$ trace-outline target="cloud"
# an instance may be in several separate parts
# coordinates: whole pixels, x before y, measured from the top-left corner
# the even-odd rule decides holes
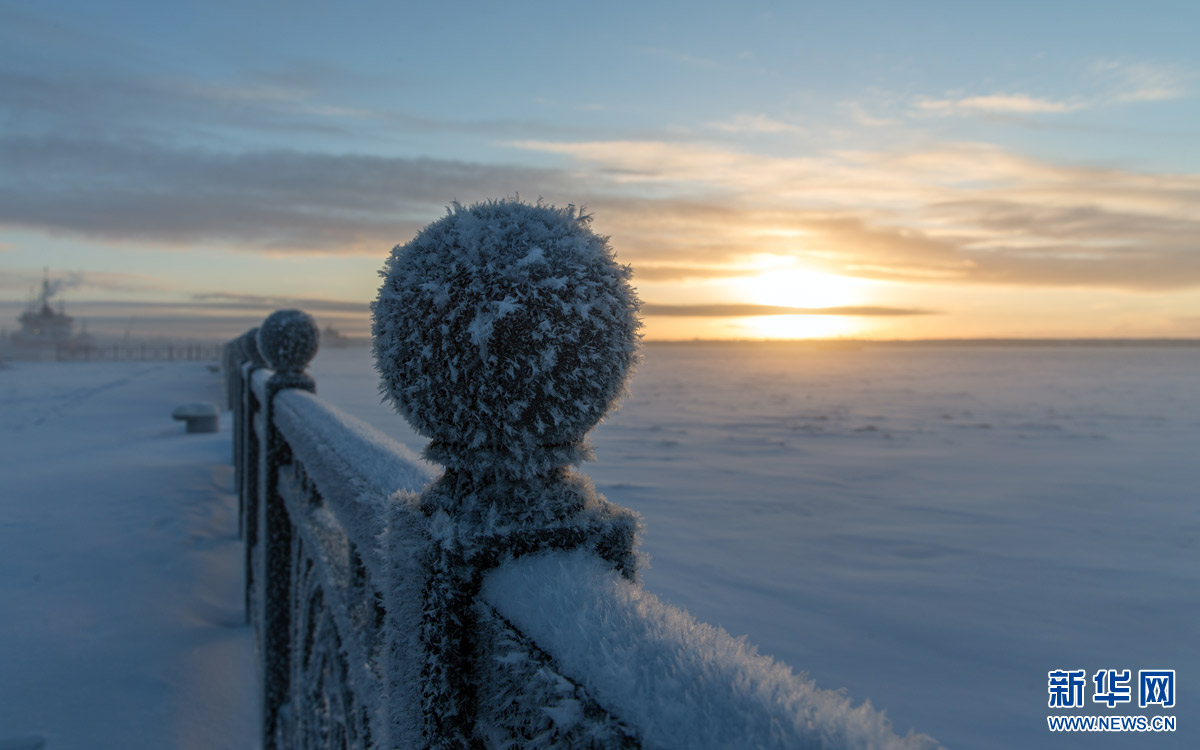
[[[410,237],[454,199],[466,202],[516,193],[587,204],[597,213],[597,229],[611,235],[623,262],[632,263],[642,282],[714,279],[762,272],[752,259],[763,254],[792,258],[802,266],[837,274],[904,281],[1108,287],[1146,291],[1200,286],[1196,237],[1200,237],[1200,175],[1148,173],[1060,164],[1028,158],[985,144],[959,143],[933,148],[887,151],[833,151],[803,156],[777,157],[703,141],[630,140],[521,140],[511,146],[560,156],[567,163],[556,169],[432,159],[320,153],[278,149],[234,151],[164,146],[153,140],[21,136],[0,134],[0,225],[108,239],[176,245],[219,242],[247,248],[377,253]]]
[[[444,135],[450,133],[503,139],[536,135],[560,138],[594,137],[599,127],[557,125],[534,119],[445,119],[389,108],[371,109],[347,105],[345,89],[385,85],[326,65],[237,73],[224,80],[133,74],[104,66],[65,73],[12,67],[0,59],[0,113],[7,135],[67,140],[152,143],[162,148],[204,147],[228,151],[234,143],[246,148],[296,137],[339,151],[395,143],[405,135]]]
[[[848,112],[852,119],[860,125],[873,128],[893,127],[899,125],[900,121],[894,118],[880,116],[869,113],[865,107],[858,102],[852,101],[839,102],[839,107]]]
[[[1183,98],[1189,94],[1188,80],[1194,78],[1175,69],[1146,63],[1133,63],[1106,60],[1093,63],[1089,68],[1095,79],[1095,90],[1090,94],[1061,99],[1040,97],[1025,93],[998,92],[986,94],[951,96],[939,98],[923,97],[916,100],[916,108],[920,113],[943,116],[982,115],[1008,115],[1012,116],[1068,113],[1120,104],[1161,101]]]
[[[1183,98],[1189,94],[1189,79],[1196,78],[1176,69],[1143,62],[1134,63],[1114,60],[1100,60],[1091,65],[1092,71],[1109,83],[1109,90],[1105,99],[1112,102],[1145,102],[1169,100]]]
[[[800,125],[772,118],[762,114],[738,114],[732,120],[720,122],[712,122],[708,124],[708,128],[725,133],[748,134],[766,134],[777,135],[781,134],[800,135],[808,135],[808,130]]]
[[[744,268],[725,266],[660,265],[649,263],[639,263],[635,268],[635,279],[639,281],[650,281],[655,282],[706,279],[731,278],[761,274],[761,268]]]
[[[67,233],[97,239],[175,245],[216,242],[245,248],[374,253],[410,237],[452,200],[470,201],[513,194],[577,196],[576,184],[562,171],[445,159],[390,157],[369,153],[402,133],[504,137],[582,137],[595,131],[525,120],[451,121],[389,110],[370,111],[347,106],[337,93],[344,87],[379,85],[327,65],[296,65],[272,71],[241,71],[224,80],[164,77],[120,70],[109,63],[63,73],[52,68],[21,68],[0,63],[0,227]],[[261,145],[290,141],[298,135],[312,150],[288,150]]]
[[[277,150],[236,153],[163,147],[150,143],[0,136],[0,225],[73,233],[98,238],[167,243],[218,242],[264,247],[342,252],[380,249],[408,239],[451,199],[472,200],[518,192],[535,195],[563,189],[564,177],[555,171],[438,160],[333,155]]]
[[[739,317],[795,315],[844,316],[906,316],[935,314],[935,311],[915,308],[900,308],[877,306],[851,306],[816,308],[809,308],[748,304],[669,305],[661,304],[644,304],[640,310],[644,315],[651,316],[722,317]]]
[[[1144,173],[1118,169],[1059,164],[1023,157],[986,144],[961,143],[930,149],[884,152],[833,152],[814,157],[776,158],[728,149],[706,142],[615,142],[521,143],[521,147],[573,156],[583,169],[582,178],[610,179],[624,191],[647,191],[641,198],[600,195],[591,201],[623,253],[649,281],[720,277],[723,269],[752,269],[752,258],[763,253],[793,258],[800,264],[827,272],[885,280],[1108,288],[1147,291],[1200,287],[1200,175]],[[676,183],[687,183],[692,200],[654,196]]]
[[[248,308],[270,310],[297,308],[312,311],[358,313],[366,314],[369,310],[369,303],[364,301],[352,301],[321,298],[263,295],[240,294],[220,292],[193,294],[191,298],[206,308],[219,307],[235,309],[244,309]]]
[[[952,99],[922,99],[917,102],[918,108],[925,112],[941,115],[954,115],[988,113],[1015,114],[1067,113],[1086,108],[1088,104],[1081,101],[1059,101],[1035,97],[1021,93],[998,93],[988,95],[963,97]]]
[[[754,155],[733,151],[720,145],[697,142],[674,142],[659,140],[556,141],[550,140],[517,140],[505,144],[511,147],[524,150],[565,155],[600,167],[602,174],[617,183],[663,181],[707,183],[711,182],[754,159]]]
[[[311,92],[252,84],[231,85],[187,79],[160,79],[135,76],[104,70],[57,74],[8,68],[0,69],[0,111],[7,117],[7,134],[56,134],[61,137],[121,140],[152,140],[165,143],[186,141],[219,143],[228,141],[221,133],[234,129],[277,135],[281,133],[347,138],[354,133],[342,119],[319,113],[319,106],[327,103],[314,99]]]

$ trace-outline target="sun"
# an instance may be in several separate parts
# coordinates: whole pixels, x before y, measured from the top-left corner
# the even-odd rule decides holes
[[[861,304],[864,297],[864,283],[857,279],[801,268],[781,268],[765,271],[758,275],[738,280],[739,294],[744,300],[755,304],[809,308],[835,307]]]
[[[867,296],[867,284],[861,280],[802,268],[786,267],[765,271],[757,275],[737,280],[734,285],[738,297],[748,303],[763,305],[804,308],[824,308],[862,305]],[[852,335],[861,332],[862,327],[856,318],[846,316],[802,314],[798,315],[776,315],[748,317],[743,320],[749,336],[768,338],[823,338]]]

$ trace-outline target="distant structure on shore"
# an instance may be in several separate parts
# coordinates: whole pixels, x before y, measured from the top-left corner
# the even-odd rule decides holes
[[[331,348],[345,348],[355,346],[367,346],[371,344],[370,339],[363,337],[357,337],[347,336],[336,329],[332,325],[328,325],[320,332],[320,341],[322,347]]]
[[[82,323],[76,332],[76,320],[65,313],[65,305],[60,298],[56,309],[52,302],[61,286],[50,278],[49,269],[45,269],[40,295],[31,292],[24,311],[18,318],[19,328],[10,334],[0,327],[0,361],[122,361],[127,360],[150,361],[214,361],[219,358],[223,345],[198,343],[191,341],[154,340],[131,342],[129,336],[132,320],[122,340],[101,343],[87,331],[87,323]]]
[[[52,307],[51,300],[56,292],[51,282],[48,269],[46,268],[40,294],[36,298],[31,295],[25,310],[19,318],[20,327],[9,336],[7,341],[0,341],[5,355],[17,359],[49,360],[58,358],[64,353],[91,346],[91,338],[85,329],[77,335],[74,331],[74,319],[65,313],[65,305],[60,299],[58,311]]]

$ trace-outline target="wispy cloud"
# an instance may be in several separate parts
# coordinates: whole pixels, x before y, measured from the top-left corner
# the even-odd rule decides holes
[[[407,238],[452,199],[471,200],[517,192],[532,194],[559,190],[564,176],[551,170],[483,165],[442,160],[329,155],[282,150],[233,153],[165,147],[147,143],[0,136],[0,225],[72,233],[101,238],[175,243],[212,242],[274,248],[348,252],[367,250],[373,252]]]
[[[1101,60],[1090,66],[1093,72],[1108,82],[1109,90],[1105,99],[1114,102],[1144,102],[1177,99],[1187,96],[1190,88],[1189,84],[1195,77],[1177,69],[1143,62],[1129,62],[1114,60]]]
[[[921,114],[944,116],[985,115],[1057,115],[1121,104],[1161,101],[1183,98],[1189,94],[1189,80],[1195,78],[1176,69],[1142,62],[1133,63],[1103,59],[1088,66],[1093,78],[1092,91],[1064,98],[1053,98],[1021,92],[994,92],[983,94],[950,94],[940,97],[919,97],[915,102],[916,111]]]
[[[876,306],[849,306],[813,308],[749,304],[712,304],[690,305],[644,304],[641,312],[648,316],[719,317],[737,317],[802,315],[856,317],[907,316],[937,314],[933,310]]]
[[[343,83],[357,79],[335,69],[240,73],[225,79],[169,77],[103,69],[58,73],[5,66],[0,59],[0,113],[8,137],[33,136],[50,140],[102,140],[136,145],[146,143],[176,149],[186,144],[222,150],[298,137],[322,143],[326,151],[362,151],[364,145],[394,142],[402,135],[442,135],[451,133],[500,139],[519,137],[587,138],[601,131],[596,127],[556,124],[536,119],[451,119],[391,108],[368,109],[349,105],[339,93]]]
[[[749,260],[768,252],[824,271],[879,279],[1160,289],[1200,286],[1200,215],[1200,175],[1148,173],[1062,165],[1019,156],[990,145],[966,144],[893,152],[846,151],[783,159],[703,142],[629,141],[524,141],[515,146],[568,156],[572,164],[559,170],[445,161],[279,151],[225,153],[106,142],[0,137],[0,225],[115,239],[168,243],[231,243],[245,247],[376,253],[409,238],[452,199],[470,201],[517,192],[590,205],[600,216],[599,224],[646,282],[731,277],[762,271]]]
[[[599,175],[631,188],[687,183],[693,195],[712,195],[687,201],[649,197],[619,200],[603,195],[591,201],[596,210],[605,209],[607,230],[630,251],[636,266],[646,265],[645,281],[719,277],[722,268],[749,267],[754,254],[773,253],[828,272],[889,280],[1166,290],[1200,286],[1200,218],[1193,209],[1200,199],[1200,175],[1148,173],[1066,165],[1026,158],[986,144],[960,144],[914,151],[829,153],[819,157],[781,159],[722,148],[710,143],[602,142],[541,144],[528,142],[520,145],[572,156]]]
[[[1036,97],[1021,93],[996,93],[987,95],[937,99],[920,99],[917,103],[918,109],[929,113],[941,115],[954,115],[988,113],[1015,114],[1066,113],[1086,108],[1088,104],[1081,101],[1062,101]]]
[[[655,264],[651,262],[638,263],[635,269],[635,280],[653,282],[710,279],[723,279],[757,275],[761,273],[761,269],[752,267],[716,266],[706,266],[675,264]]]
[[[803,135],[808,134],[808,130],[801,125],[777,119],[761,114],[739,114],[729,120],[708,123],[710,129],[724,133],[738,134]]]
[[[220,292],[194,293],[191,298],[205,307],[223,307],[233,309],[252,309],[271,310],[293,308],[299,308],[311,311],[356,313],[366,313],[370,307],[366,301],[352,301],[321,298],[243,294]]]
[[[857,124],[873,128],[891,127],[899,124],[900,120],[896,118],[883,116],[869,112],[866,106],[856,101],[845,101],[839,103],[839,107],[848,113]]]
[[[334,105],[320,100],[313,89],[303,87],[254,82],[244,83],[231,83],[200,81],[184,81],[179,88],[202,100],[206,100],[218,105],[250,105],[290,115],[316,115],[324,117],[339,117],[374,118],[379,116],[378,112],[366,109]]]

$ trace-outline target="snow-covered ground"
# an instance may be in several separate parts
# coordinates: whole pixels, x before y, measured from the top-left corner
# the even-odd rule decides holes
[[[795,344],[649,345],[626,404],[593,434],[599,460],[584,467],[608,498],[645,515],[644,548],[653,562],[642,578],[650,590],[811,675],[822,688],[840,688],[885,710],[901,733],[915,727],[953,748],[1191,748],[1200,746],[1200,695],[1192,687],[1200,675],[1200,460],[1200,348],[1115,348],[879,347],[821,349]],[[1058,669],[1176,669],[1178,697],[1175,709],[1088,706],[1074,711],[1047,708],[1047,671]],[[378,398],[368,351],[324,350],[312,366],[320,395],[419,451],[424,442]],[[1050,734],[1045,719],[1052,714],[1113,715],[1176,715],[1175,735]]]
[[[220,434],[190,435],[169,415],[179,403],[206,399],[220,403],[222,379],[200,363],[16,363],[0,372],[0,749],[44,747],[48,750],[257,748],[259,702],[251,630],[242,624],[241,556],[232,483],[228,418]]]
[[[1200,746],[1200,643],[1200,467],[1199,348],[906,348],[818,349],[792,344],[650,345],[624,406],[594,433],[599,462],[584,466],[604,494],[645,516],[644,548],[653,561],[642,577],[649,589],[813,676],[820,688],[840,688],[885,710],[901,733],[915,727],[953,748],[1189,748]],[[220,379],[196,363],[47,364],[0,369],[0,741],[48,736],[47,748],[236,748],[256,745],[258,712],[250,631],[241,625],[240,558],[230,481],[227,413],[221,435],[188,435],[168,415],[178,402],[222,399]],[[1177,706],[1169,710],[1092,706],[1066,714],[1174,714],[1180,727],[1174,735],[1064,735],[1047,732],[1047,671],[1058,668],[1177,669]],[[320,395],[419,451],[423,443],[378,397],[368,351],[329,349],[312,364]]]

